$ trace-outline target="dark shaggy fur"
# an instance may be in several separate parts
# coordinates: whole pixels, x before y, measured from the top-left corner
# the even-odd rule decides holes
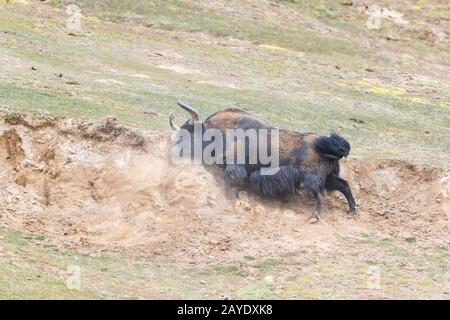
[[[325,188],[325,184],[327,176],[327,173],[319,169],[321,168],[314,168],[314,169],[306,171],[304,174],[303,181],[303,185],[305,189],[310,191],[314,193],[315,192],[322,194]]]
[[[229,164],[225,166],[225,180],[231,184],[236,185],[234,186],[242,187],[244,184],[247,177],[247,171],[245,167],[245,165],[239,164]]]
[[[280,166],[279,170],[276,174],[272,175],[263,175],[260,169],[255,171],[251,173],[249,178],[251,187],[253,191],[260,194],[265,196],[276,197],[287,194],[291,194],[295,193],[300,184],[302,180],[301,175],[299,169],[293,166],[289,165],[290,166]]]

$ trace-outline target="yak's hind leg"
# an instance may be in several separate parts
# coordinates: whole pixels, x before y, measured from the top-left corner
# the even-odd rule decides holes
[[[351,191],[350,187],[347,181],[341,178],[335,174],[332,174],[327,177],[325,188],[326,187],[327,191],[332,191],[336,190],[342,193],[345,197],[348,203],[349,207],[349,213],[355,212],[356,208],[356,203]]]
[[[225,166],[225,180],[230,184],[237,187],[235,195],[238,200],[239,198],[239,194],[242,190],[244,186],[246,180],[248,176],[247,171],[244,164],[228,164],[226,165]]]
[[[303,183],[306,190],[310,191],[314,195],[315,201],[315,206],[314,211],[312,215],[309,219],[310,223],[314,223],[318,222],[321,209],[322,206],[321,199],[325,185],[325,179],[322,173],[318,169],[310,172],[306,172],[304,176]]]

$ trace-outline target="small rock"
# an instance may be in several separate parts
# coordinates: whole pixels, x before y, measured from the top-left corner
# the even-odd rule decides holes
[[[401,39],[398,36],[391,32],[392,33],[389,33],[386,37],[387,40],[392,41],[398,41]]]
[[[144,111],[143,113],[147,115],[154,116],[161,116],[161,114],[157,112],[153,111]]]
[[[444,30],[440,29],[432,29],[431,31],[434,36],[435,36],[436,40],[440,41],[442,42],[446,40],[447,36],[446,32]]]
[[[357,123],[362,124],[366,123],[365,122],[365,121],[359,119],[353,118],[348,119],[350,120]]]
[[[74,80],[69,80],[65,82],[66,84],[73,85],[80,85],[80,83]]]

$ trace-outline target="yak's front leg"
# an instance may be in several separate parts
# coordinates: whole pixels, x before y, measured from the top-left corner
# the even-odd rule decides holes
[[[235,195],[238,200],[240,191],[242,191],[246,180],[248,176],[247,171],[245,167],[245,165],[239,164],[229,164],[225,165],[225,180],[230,184],[237,187]]]
[[[347,201],[349,208],[349,213],[354,213],[356,210],[356,203],[352,193],[349,185],[347,181],[343,179],[338,176],[333,174],[328,177],[326,183],[326,189],[331,192],[332,191],[336,190],[342,193],[345,197]]]
[[[309,219],[309,222],[312,223],[316,223],[319,221],[319,217],[322,205],[321,202],[321,196],[320,192],[316,191],[313,191],[313,193],[315,200],[315,206],[314,211],[312,215]]]

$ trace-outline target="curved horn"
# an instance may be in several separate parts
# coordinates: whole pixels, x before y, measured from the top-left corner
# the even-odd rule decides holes
[[[178,106],[179,106],[186,111],[191,115],[193,121],[198,121],[199,119],[199,115],[197,111],[193,108],[184,103],[179,100],[178,101]]]
[[[174,131],[178,131],[180,129],[176,124],[175,125],[173,121],[174,117],[174,113],[171,113],[169,119],[169,123],[171,127]]]

